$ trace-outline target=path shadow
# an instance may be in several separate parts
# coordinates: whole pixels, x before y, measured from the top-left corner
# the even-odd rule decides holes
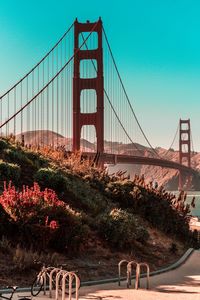
[[[108,295],[104,296],[90,295],[89,295],[85,297],[85,299],[89,299],[93,300],[91,299],[96,300],[105,300],[109,298],[120,299],[122,298],[119,296]]]
[[[167,283],[158,283],[157,285],[153,285],[152,289],[155,291],[166,293],[176,293],[195,294],[199,294],[200,291],[188,290],[186,290],[186,288],[199,288],[200,286],[200,279],[196,279],[192,278],[192,275],[188,276],[181,276],[175,280],[173,279],[170,283],[170,280],[167,280]],[[198,274],[194,274],[194,276],[196,275]],[[199,274],[197,275],[200,275],[200,271]]]

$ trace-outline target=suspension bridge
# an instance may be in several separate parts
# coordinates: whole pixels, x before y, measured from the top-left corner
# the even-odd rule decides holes
[[[198,173],[191,166],[191,137],[190,120],[179,120],[179,163],[166,159],[166,153],[161,157],[151,144],[144,131],[136,115],[122,80],[101,19],[96,22],[81,23],[76,20],[47,54],[22,78],[0,97],[0,136],[6,137],[12,135],[25,146],[32,146],[41,147],[45,146],[54,147],[64,146],[67,151],[82,151],[86,156],[94,157],[98,152],[101,163],[122,163],[152,165],[179,170],[179,189],[183,188],[185,177],[190,178]],[[148,149],[148,155],[146,155],[144,149]],[[128,149],[124,149],[124,145],[128,145]]]

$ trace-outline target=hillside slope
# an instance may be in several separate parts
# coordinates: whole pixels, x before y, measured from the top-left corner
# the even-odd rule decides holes
[[[1,285],[12,284],[18,284],[27,285],[35,269],[33,262],[34,258],[49,263],[66,262],[70,269],[79,269],[82,279],[102,278],[116,276],[118,262],[123,258],[149,262],[151,269],[155,269],[174,260],[183,252],[185,248],[195,243],[194,236],[189,232],[188,220],[189,208],[185,203],[185,195],[181,194],[177,199],[160,187],[154,189],[151,184],[146,184],[142,177],[135,177],[133,181],[119,174],[110,177],[106,170],[101,170],[93,166],[90,161],[83,160],[80,154],[66,156],[65,152],[44,148],[37,152],[24,148],[10,140],[0,139],[0,186],[1,190],[0,203],[0,266],[4,272],[0,280]],[[9,260],[13,262],[8,266],[5,262]],[[24,185],[35,186],[31,188],[25,188]],[[21,277],[12,275],[21,273]],[[7,185],[10,180],[13,184]],[[53,189],[56,193],[48,189]],[[7,184],[5,189],[5,180]]]

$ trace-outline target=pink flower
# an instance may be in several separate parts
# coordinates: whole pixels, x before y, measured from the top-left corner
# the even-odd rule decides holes
[[[54,230],[59,228],[59,225],[57,221],[53,220],[52,220],[49,225],[50,229]]]

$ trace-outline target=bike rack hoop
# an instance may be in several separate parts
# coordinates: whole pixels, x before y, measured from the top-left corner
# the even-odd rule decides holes
[[[138,289],[139,285],[139,264],[134,260],[135,261],[130,261],[127,266],[127,287],[128,289],[131,284],[132,269],[132,265],[133,266],[137,267],[135,268],[136,272],[135,285],[135,289]]]
[[[60,277],[65,275],[66,273],[70,273],[68,271],[64,270],[60,270],[56,275],[56,289],[55,296],[55,300],[58,300],[59,296],[59,283]]]
[[[138,273],[139,280],[140,282],[141,268],[141,267],[145,267],[146,268],[146,272],[147,276],[146,274],[147,279],[146,284],[146,289],[149,289],[150,287],[150,268],[148,263],[142,262],[143,263],[139,263],[139,275]]]
[[[49,298],[52,298],[53,284],[53,275],[56,274],[62,270],[59,268],[54,267],[50,272],[49,277]]]
[[[127,263],[128,265],[129,261],[125,260],[121,260],[118,264],[118,283],[119,287],[121,284],[121,265],[125,263]]]
[[[79,296],[80,279],[79,278],[76,273],[72,272],[67,272],[63,275],[62,280],[62,300],[65,300],[65,296],[66,282],[67,277],[69,277],[69,299],[71,300],[72,292],[72,284],[75,277],[76,284],[75,282],[76,291],[75,294],[76,292],[76,300],[78,300]]]

